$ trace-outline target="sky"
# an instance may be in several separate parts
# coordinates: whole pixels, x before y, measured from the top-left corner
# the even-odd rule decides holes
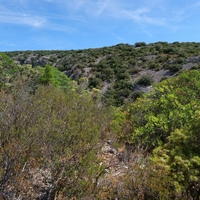
[[[115,45],[120,43],[133,44],[140,42],[152,43],[162,41],[171,43],[176,41],[183,42],[200,42],[200,0],[0,0],[0,51],[29,50],[63,50],[96,48]]]

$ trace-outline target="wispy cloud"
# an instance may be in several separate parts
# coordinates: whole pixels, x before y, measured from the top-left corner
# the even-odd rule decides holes
[[[120,13],[120,17],[124,18],[126,20],[131,20],[136,23],[143,25],[146,24],[157,25],[159,26],[164,25],[164,20],[162,18],[158,18],[154,15],[152,15],[152,10],[149,9],[151,8],[145,7],[141,7],[137,9],[122,9],[117,12]]]
[[[143,27],[147,25],[160,26],[166,27],[172,26],[178,22],[182,22],[187,18],[188,10],[200,6],[200,1],[196,1],[196,3],[184,6],[180,7],[183,9],[176,9],[179,7],[174,6],[174,11],[169,9],[164,5],[167,5],[167,0],[156,0],[152,1],[146,0],[142,1],[136,0],[135,1],[129,0],[123,1],[125,0],[72,0],[68,1],[64,0],[36,0],[32,1],[26,0],[10,0],[9,3],[5,4],[8,7],[3,7],[5,0],[0,0],[1,3],[0,8],[0,23],[8,23],[26,25],[33,27],[64,31],[72,31],[75,29],[74,27],[70,28],[72,24],[68,25],[68,21],[72,20],[83,22],[80,26],[83,24],[89,25],[91,24],[95,25],[94,21],[98,19],[99,21],[102,20],[106,21],[106,23],[113,20],[121,22],[125,21],[131,24],[133,23]],[[60,10],[60,15],[54,14],[54,10],[50,11],[45,9],[44,5],[41,4],[50,4],[53,10],[55,8],[55,13],[59,13]]]
[[[160,25],[159,26],[164,24],[164,18],[159,18],[161,17],[156,18],[152,13],[151,7],[156,6],[152,3],[146,3],[149,1],[144,1],[147,5],[144,4],[140,5],[139,2],[135,3],[130,1],[114,0],[72,0],[68,1],[62,0],[42,0],[42,2],[51,3],[55,4],[55,9],[60,9],[62,14],[61,13],[62,19],[72,17],[80,20],[80,19],[84,21],[86,19],[91,20],[95,17],[101,19],[101,18],[109,20],[116,19],[127,20],[131,20],[136,23],[144,23],[149,24]],[[30,15],[31,21],[28,17],[23,19],[20,15],[18,15],[19,21],[25,24],[33,24],[33,26],[42,26],[45,22],[45,18],[41,16],[35,17]],[[30,9],[31,9],[29,4],[32,4],[27,0],[20,0],[21,7],[25,6]],[[41,0],[36,0],[33,4],[40,4]],[[12,0],[10,4],[15,4],[16,6],[16,1]],[[2,16],[1,12],[0,16]],[[8,20],[11,21],[13,20]]]
[[[48,12],[40,14],[39,14],[34,10],[28,9],[24,11],[23,9],[19,10],[18,10],[14,7],[13,9],[7,5],[6,7],[1,5],[0,6],[0,24],[11,24],[20,25],[43,29],[59,31],[68,32],[73,32],[73,28],[71,28],[64,23],[65,21],[70,20],[81,20],[80,18],[76,17],[71,17],[63,15],[53,14]],[[21,4],[25,5],[26,3],[27,8],[31,6],[27,4],[27,0],[20,0]],[[12,0],[11,0],[9,4],[13,4],[17,3]]]
[[[70,3],[66,4],[67,9],[71,12],[76,12],[78,15],[80,12],[83,17],[88,17],[92,18],[94,17],[103,18],[109,20],[115,19],[126,20],[131,20],[136,23],[143,23],[156,25],[160,26],[165,24],[165,22],[164,17],[156,17],[153,13],[154,11],[152,10],[155,5],[151,3],[151,7],[150,7],[148,2],[146,7],[144,3],[141,7],[139,3],[135,4],[134,3],[130,3],[130,1],[125,2],[121,0],[95,0],[97,1],[91,0],[71,0]],[[63,3],[62,0],[54,0],[58,3]]]
[[[147,7],[142,7],[135,9],[131,9],[120,7],[116,7],[115,5],[115,9],[112,9],[110,13],[107,14],[111,16],[111,17],[123,20],[130,20],[134,22],[134,23],[143,24],[148,24],[161,26],[165,24],[165,22],[164,18],[157,18],[156,16],[152,15],[152,11]]]
[[[100,15],[102,12],[108,5],[111,1],[112,0],[107,0],[101,3],[99,1],[98,5],[99,3],[99,7],[98,10],[97,15]]]
[[[4,23],[17,24],[26,25],[34,27],[41,27],[45,24],[46,20],[44,17],[37,15],[29,14],[27,13],[32,13],[27,9],[26,11],[27,4],[27,0],[20,0],[17,2],[13,0],[11,0],[8,2],[4,3],[4,0],[0,6],[0,23]]]
[[[164,13],[166,17],[166,27],[174,32],[176,32],[188,26],[188,21],[189,23],[192,18],[194,20],[192,21],[198,20],[197,18],[198,12],[199,14],[200,1],[192,2],[187,1],[184,5],[180,6],[181,5],[176,4],[173,6],[167,7],[167,8]]]
[[[106,10],[111,4],[112,0],[94,0],[71,0],[71,1],[66,3],[65,5],[68,10],[72,12],[82,12],[80,13],[85,14],[94,17],[94,16],[98,16],[102,14],[104,10]],[[62,0],[54,0],[58,3],[63,4]]]
[[[33,16],[26,14],[17,13],[9,12],[4,12],[2,13],[1,11],[0,18],[0,22],[3,23],[9,23],[16,24],[27,25],[35,27],[40,27],[44,25],[46,21],[46,19],[42,17],[38,16]]]
[[[112,36],[118,40],[122,42],[123,40],[124,42],[124,38],[120,37],[113,33],[111,33]]]

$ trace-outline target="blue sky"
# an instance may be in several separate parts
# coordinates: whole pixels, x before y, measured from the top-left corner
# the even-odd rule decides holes
[[[115,45],[121,43],[135,44],[135,42],[143,42],[150,43],[160,41],[172,42],[176,41],[183,42],[200,42],[200,0],[0,0],[0,51],[25,50],[58,50],[81,49],[102,47]]]

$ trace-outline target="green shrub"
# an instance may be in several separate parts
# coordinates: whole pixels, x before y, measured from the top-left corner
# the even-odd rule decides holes
[[[88,92],[80,95],[74,90],[66,90],[50,85],[41,85],[37,90],[34,95],[30,93],[26,86],[28,86],[20,81],[14,84],[15,86],[10,94],[0,90],[0,112],[2,117],[0,119],[0,153],[0,199],[15,199],[17,190],[17,195],[24,199],[36,199],[38,188],[35,187],[33,180],[39,179],[45,186],[47,180],[50,186],[45,189],[45,194],[50,199],[54,199],[61,195],[63,199],[90,199],[96,191],[96,187],[98,178],[104,170],[104,166],[100,164],[100,159],[97,155],[97,144],[99,143],[100,133],[109,123],[110,112],[99,104],[99,101],[93,100],[93,94]],[[37,174],[37,177],[33,178],[33,174]]]
[[[168,77],[164,76],[163,76],[160,81],[160,82],[168,79]]]
[[[175,73],[181,70],[182,69],[182,65],[180,64],[167,64],[163,67],[166,69],[170,70],[170,72]]]
[[[134,91],[131,96],[131,100],[132,98],[134,102],[136,100],[141,97],[143,97],[141,96],[145,93],[141,91]]]
[[[183,57],[178,57],[175,61],[175,63],[180,64],[184,64],[185,62],[185,58]]]
[[[136,74],[142,70],[138,67],[134,67],[136,66],[132,67],[133,68],[129,69],[129,72],[131,75]]]
[[[95,87],[93,88],[99,88],[100,84],[102,83],[102,79],[94,77],[95,78],[90,78],[89,81],[89,87],[91,88]]]
[[[139,47],[146,46],[146,43],[144,42],[136,42],[135,45],[135,47]]]
[[[151,64],[150,62],[149,68],[155,70],[160,70],[161,68],[161,64],[160,63],[152,62]]]
[[[71,84],[71,80],[66,76],[68,75],[66,75],[57,69],[49,65],[46,65],[45,68],[38,67],[42,72],[43,73],[40,79],[40,81],[41,83],[46,85],[51,84],[55,85],[53,86],[65,87],[69,87]]]
[[[142,75],[136,83],[143,86],[149,86],[154,82],[152,77],[149,75]]]
[[[122,80],[128,79],[129,80],[130,79],[130,75],[126,72],[122,73],[120,73],[116,74],[117,79]]]

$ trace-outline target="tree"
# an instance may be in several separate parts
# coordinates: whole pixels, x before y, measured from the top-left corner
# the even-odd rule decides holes
[[[47,65],[46,64],[45,69],[43,76],[41,78],[41,82],[44,84],[48,84],[50,83],[54,85],[58,85],[57,81],[55,80],[55,76],[53,71],[53,67],[49,65]]]
[[[58,86],[64,88],[70,88],[72,86],[71,81],[67,76],[68,75],[66,75],[54,67],[53,67],[50,65],[46,65],[44,69],[40,67],[35,68],[39,70],[40,70],[41,74],[42,74],[40,79],[40,83],[44,84],[45,85],[51,84],[55,86]]]

